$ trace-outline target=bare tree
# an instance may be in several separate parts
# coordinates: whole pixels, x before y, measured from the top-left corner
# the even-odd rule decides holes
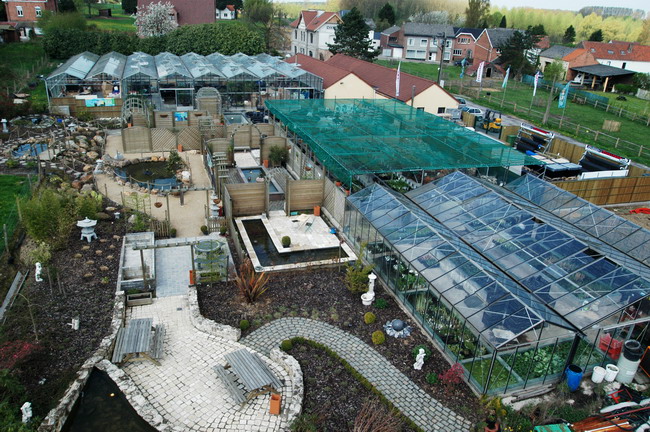
[[[365,402],[355,420],[352,432],[399,432],[401,429],[401,423],[394,413],[388,409],[377,400],[371,400]]]
[[[134,15],[135,19],[135,24],[138,29],[138,35],[142,37],[161,36],[172,31],[178,27],[178,24],[173,17],[174,6],[169,2],[163,3],[159,2],[157,3],[151,3]]]

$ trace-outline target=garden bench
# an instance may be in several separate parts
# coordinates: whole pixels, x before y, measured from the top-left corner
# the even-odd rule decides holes
[[[220,365],[217,365],[213,368],[217,374],[226,387],[226,388],[235,401],[243,405],[247,400],[246,396],[244,392],[237,384],[234,377],[224,369],[224,367]]]
[[[159,324],[155,326],[154,335],[151,346],[150,352],[151,356],[155,359],[161,359],[163,354],[163,345],[164,339],[166,332],[166,330],[163,324]]]
[[[152,332],[151,330],[153,321],[152,317],[144,319],[133,319],[128,322],[127,326],[120,328],[118,331],[112,358],[112,362],[120,365],[129,361],[137,361],[148,360],[157,365],[161,364],[149,354],[152,347]]]

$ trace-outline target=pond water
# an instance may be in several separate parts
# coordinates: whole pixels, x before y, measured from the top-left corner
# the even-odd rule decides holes
[[[245,182],[251,183],[255,183],[257,178],[262,174],[263,170],[260,166],[257,168],[241,168],[242,175]],[[271,181],[269,188],[269,193],[281,193],[274,181]]]
[[[34,157],[43,152],[47,150],[47,144],[36,144],[32,145],[28,144],[24,144],[19,146],[16,150],[12,151],[12,157],[20,157],[27,154]]]
[[[320,261],[337,258],[339,257],[339,249],[341,254],[340,257],[343,258],[349,257],[344,250],[337,247],[331,248],[300,251],[279,254],[261,219],[250,219],[241,221],[253,245],[254,250],[262,266],[266,267],[287,264],[291,264]]]
[[[175,175],[170,174],[167,168],[166,162],[159,162],[141,162],[136,164],[128,165],[123,168],[115,168],[114,171],[119,177],[126,181],[132,178],[142,187],[146,187],[150,186],[157,189],[169,189],[179,184],[178,180],[176,179]]]
[[[227,113],[227,112],[223,114],[224,116],[224,120],[226,125],[235,124],[242,124],[249,123],[248,119],[243,114],[239,113]]]
[[[140,432],[152,432],[157,431],[138,415],[117,386],[105,372],[95,369],[94,368],[80,396],[62,430],[64,432],[115,432],[119,431]]]

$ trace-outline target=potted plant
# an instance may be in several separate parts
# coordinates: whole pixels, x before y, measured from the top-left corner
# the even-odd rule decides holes
[[[288,248],[291,244],[291,238],[288,236],[283,236],[281,239],[281,243],[284,248]]]
[[[220,228],[220,234],[221,236],[225,236],[227,232],[227,227],[226,225],[222,225]]]
[[[209,231],[207,226],[206,225],[202,225],[200,228],[201,232],[205,235],[207,235]]]

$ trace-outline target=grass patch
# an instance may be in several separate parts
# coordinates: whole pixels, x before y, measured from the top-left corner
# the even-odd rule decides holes
[[[636,96],[628,95],[624,95],[627,100],[623,101],[615,99],[620,95],[616,93],[591,91],[591,93],[608,98],[611,107],[622,108],[630,112],[634,112],[640,115],[645,116],[650,115],[650,101],[638,98]]]
[[[130,14],[124,13],[120,4],[91,4],[91,17],[86,19],[89,26],[94,27],[100,30],[128,32],[136,33],[135,20]],[[112,17],[105,17],[99,16],[99,9],[111,9]],[[84,8],[83,14],[87,14],[87,8]]]
[[[18,212],[16,206],[16,196],[28,196],[30,189],[29,181],[25,176],[4,175],[0,175],[0,224],[7,226],[7,234],[10,241],[18,222]],[[0,237],[0,253],[5,251],[4,237]]]
[[[403,62],[401,64],[400,71],[406,73],[435,81],[438,81],[438,74],[439,64],[429,63]],[[462,69],[459,67],[447,64],[443,64],[442,73],[442,80],[446,77],[452,77],[452,79],[457,79]],[[376,60],[377,64],[394,69],[397,69],[399,62],[394,60]]]
[[[47,63],[46,56],[40,41],[31,41],[24,43],[14,43],[0,44],[0,58],[2,58],[4,72],[0,77],[0,88],[5,91],[8,87],[10,92],[14,92],[14,83],[17,83],[20,88],[20,83],[25,83],[34,75],[40,73],[40,71]],[[17,87],[15,91],[20,90]]]

